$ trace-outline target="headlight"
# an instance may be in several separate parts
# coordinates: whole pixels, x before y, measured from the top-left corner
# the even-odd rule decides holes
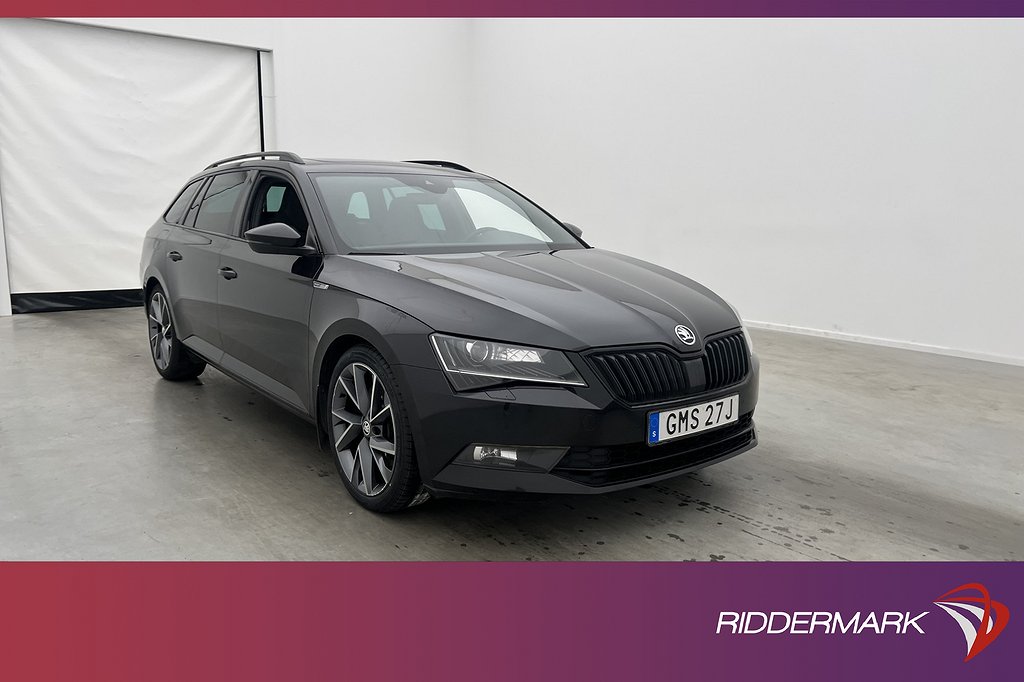
[[[581,386],[587,385],[565,355],[559,351],[520,346],[488,341],[455,337],[434,333],[430,338],[443,368],[456,390],[478,389],[511,381]]]
[[[740,314],[736,308],[730,303],[726,302],[726,303],[736,316],[740,323],[743,336],[746,343],[748,352],[753,355],[753,349],[752,340]]]

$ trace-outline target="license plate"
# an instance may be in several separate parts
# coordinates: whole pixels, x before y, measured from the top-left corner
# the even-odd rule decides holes
[[[652,445],[713,429],[737,421],[739,409],[739,395],[732,395],[714,401],[650,413],[648,419],[647,444]]]

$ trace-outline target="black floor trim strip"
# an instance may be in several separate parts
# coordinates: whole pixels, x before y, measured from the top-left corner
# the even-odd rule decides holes
[[[143,302],[143,293],[141,289],[67,292],[19,293],[10,295],[13,313],[28,313],[141,306]]]

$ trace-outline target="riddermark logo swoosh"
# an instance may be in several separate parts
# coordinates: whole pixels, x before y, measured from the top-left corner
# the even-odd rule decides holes
[[[1009,620],[1009,610],[1007,606],[991,599],[988,590],[979,583],[969,583],[960,586],[940,596],[934,603],[948,613],[961,628],[965,637],[967,649],[966,662],[972,659],[993,642],[1005,628]],[[978,625],[974,625],[974,620],[978,620]]]

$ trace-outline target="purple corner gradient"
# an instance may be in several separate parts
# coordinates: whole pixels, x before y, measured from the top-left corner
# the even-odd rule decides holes
[[[0,564],[0,676],[4,679],[203,680],[207,679],[288,680],[343,678],[438,680],[646,680],[687,679],[890,680],[1019,679],[1024,606],[1024,568],[1018,563],[845,563],[699,564],[690,563],[496,564],[464,563],[86,564]],[[719,611],[885,611],[930,612],[920,622],[926,634],[798,635],[715,635]],[[985,650],[965,664],[965,639],[956,623],[931,602],[947,591],[968,582],[981,582],[1012,612],[1007,629]]]

